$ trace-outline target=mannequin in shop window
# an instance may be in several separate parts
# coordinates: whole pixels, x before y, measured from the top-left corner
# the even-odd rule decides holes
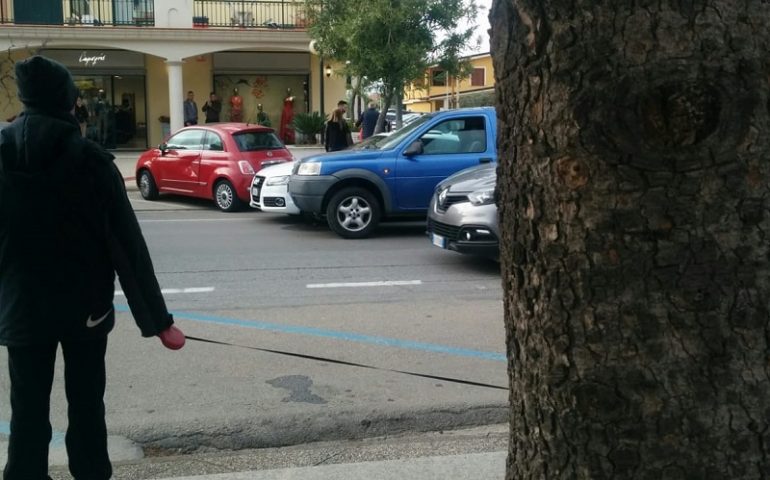
[[[233,94],[230,99],[230,104],[231,108],[230,113],[230,122],[242,122],[243,98],[240,96],[237,88],[233,88]]]
[[[287,95],[284,99],[279,134],[282,141],[286,144],[293,144],[295,141],[294,131],[291,125],[294,117],[294,102],[295,98],[292,94],[291,88],[287,88]]]

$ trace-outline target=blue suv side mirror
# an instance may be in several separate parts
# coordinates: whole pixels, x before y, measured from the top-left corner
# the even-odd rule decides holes
[[[422,140],[417,140],[413,142],[405,149],[404,154],[406,156],[413,156],[422,154],[424,150]]]

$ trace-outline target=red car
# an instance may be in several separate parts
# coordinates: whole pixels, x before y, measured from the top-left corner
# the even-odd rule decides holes
[[[204,198],[211,198],[222,211],[234,211],[250,201],[250,188],[254,174],[265,166],[292,161],[293,157],[271,128],[241,123],[218,123],[186,127],[175,132],[165,143],[142,154],[136,165],[136,182],[144,199],[153,200],[158,198],[159,193],[169,193]]]

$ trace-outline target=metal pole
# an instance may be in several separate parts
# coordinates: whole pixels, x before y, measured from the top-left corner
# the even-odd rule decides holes
[[[321,116],[325,119],[325,111],[324,89],[325,85],[324,78],[324,62],[323,57],[319,57],[320,59],[319,73],[320,83],[320,112]]]
[[[322,55],[319,55],[319,82],[320,86],[319,90],[320,108],[320,112],[321,118],[325,121],[325,116],[324,101],[325,103],[324,94],[324,61]],[[321,134],[321,140],[323,144],[325,141],[325,129],[322,129]]]

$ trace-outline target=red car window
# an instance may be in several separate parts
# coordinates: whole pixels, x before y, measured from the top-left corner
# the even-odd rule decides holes
[[[217,133],[209,131],[206,137],[204,147],[205,150],[214,151],[224,151],[224,146],[222,138]]]
[[[170,138],[167,142],[168,149],[173,149],[178,150],[182,149],[191,150],[199,150],[203,149],[203,143],[205,132],[204,130],[192,129],[190,130],[186,130],[179,132]]]
[[[252,131],[233,134],[233,138],[240,151],[244,152],[285,148],[283,144],[272,131]]]

